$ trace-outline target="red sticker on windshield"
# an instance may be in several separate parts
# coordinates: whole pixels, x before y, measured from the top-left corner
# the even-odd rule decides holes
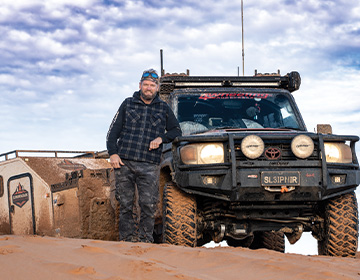
[[[208,99],[248,99],[259,98],[264,99],[268,98],[269,94],[267,93],[204,93],[200,95],[199,99],[207,100]]]

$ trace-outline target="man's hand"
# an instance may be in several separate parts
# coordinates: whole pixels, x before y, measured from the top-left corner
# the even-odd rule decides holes
[[[162,143],[162,139],[161,137],[157,137],[157,138],[151,141],[150,144],[149,150],[151,150],[159,148],[160,144]]]
[[[110,163],[113,168],[121,168],[121,165],[125,165],[124,164],[118,154],[114,154],[110,156]]]

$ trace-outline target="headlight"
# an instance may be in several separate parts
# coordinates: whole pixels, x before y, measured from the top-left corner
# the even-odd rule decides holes
[[[352,155],[351,148],[347,145],[344,143],[331,143],[327,142],[329,143],[324,143],[325,148],[326,160],[327,162],[340,163],[352,163]]]
[[[313,153],[314,149],[314,143],[312,139],[309,136],[305,135],[298,135],[292,140],[291,145],[291,149],[293,153],[294,153],[296,157],[303,159],[307,158]]]
[[[258,136],[254,135],[249,135],[244,138],[241,143],[241,149],[243,153],[246,157],[251,159],[255,159],[261,156],[264,150],[264,143],[262,139]]]
[[[224,148],[222,143],[200,143],[198,144],[190,144],[185,146],[180,149],[180,153],[181,159],[184,164],[203,164],[224,163]]]

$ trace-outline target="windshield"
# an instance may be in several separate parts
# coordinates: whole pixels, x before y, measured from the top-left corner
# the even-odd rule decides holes
[[[207,92],[188,95],[179,95],[177,98],[177,116],[184,134],[188,134],[219,128],[240,128],[244,129],[273,128],[283,128],[300,129],[299,125],[290,102],[286,95],[279,93],[251,93],[239,92],[211,93]]]

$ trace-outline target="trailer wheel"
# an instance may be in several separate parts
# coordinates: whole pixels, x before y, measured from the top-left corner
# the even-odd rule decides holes
[[[254,232],[254,239],[251,245],[250,244],[250,249],[262,249],[262,248],[276,251],[284,253],[285,251],[285,242],[284,233],[282,232],[274,232],[268,231],[266,232]]]
[[[169,183],[164,187],[163,204],[163,242],[176,245],[195,247],[197,246],[197,231],[196,208],[196,201],[194,197],[179,190],[173,183]]]
[[[355,257],[357,252],[359,228],[358,219],[358,209],[355,191],[347,194],[336,197],[328,201],[325,207],[324,235],[322,240],[318,241],[318,251],[319,255],[350,257]]]

